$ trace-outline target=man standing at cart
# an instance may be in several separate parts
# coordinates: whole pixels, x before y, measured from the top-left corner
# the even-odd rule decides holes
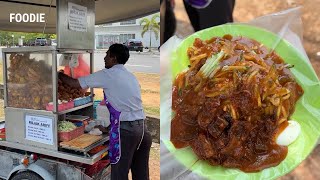
[[[89,88],[103,88],[106,105],[110,112],[110,118],[111,124],[110,133],[109,155],[111,164],[111,180],[127,180],[129,171],[131,169],[133,180],[149,180],[149,154],[152,141],[150,133],[146,130],[144,121],[145,117],[143,110],[141,97],[140,86],[135,76],[126,69],[123,65],[129,60],[129,51],[127,47],[121,44],[112,44],[108,50],[104,59],[105,63],[105,69],[96,72],[90,75],[76,79],[59,72],[59,79],[72,87],[85,89]]]

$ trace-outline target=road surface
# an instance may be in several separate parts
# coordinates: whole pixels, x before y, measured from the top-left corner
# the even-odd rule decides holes
[[[128,61],[125,66],[129,71],[134,72],[154,73],[159,73],[160,71],[160,57],[159,53],[152,53],[146,52],[140,53],[134,52],[130,52],[130,57]],[[94,69],[97,70],[104,68],[104,61],[105,53],[101,52],[96,52],[94,56]]]

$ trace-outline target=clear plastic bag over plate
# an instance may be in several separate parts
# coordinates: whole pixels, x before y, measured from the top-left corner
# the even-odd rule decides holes
[[[195,33],[184,40],[180,39],[175,36],[168,40],[161,48],[161,53],[160,57],[161,63],[161,86],[161,107],[160,114],[161,122],[160,126],[161,130],[161,179],[232,179],[274,179],[289,172],[299,165],[312,151],[317,143],[320,135],[320,98],[314,98],[320,94],[320,84],[316,74],[312,67],[310,62],[302,45],[302,23],[300,17],[300,9],[299,7],[258,18],[248,23],[232,23],[206,29]],[[176,149],[170,141],[170,133],[172,114],[171,103],[172,105],[172,83],[177,74],[188,68],[187,48],[192,45],[195,38],[206,39],[216,36],[222,36],[226,34],[230,34],[234,36],[244,36],[255,40],[265,45],[271,50],[275,50],[277,54],[281,56],[285,62],[296,65],[291,70],[297,81],[301,85],[304,90],[304,94],[296,104],[295,111],[291,118],[299,122],[301,126],[301,133],[296,141],[288,147],[288,154],[285,160],[275,167],[268,168],[256,173],[246,173],[236,169],[230,169],[219,166],[212,166],[205,162],[199,160],[190,147],[180,149]]]

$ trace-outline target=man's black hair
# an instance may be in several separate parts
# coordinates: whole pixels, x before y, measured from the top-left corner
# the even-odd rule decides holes
[[[114,44],[109,47],[109,53],[111,57],[116,57],[117,62],[120,64],[124,64],[128,61],[130,54],[129,55],[129,50],[125,45],[121,44]]]

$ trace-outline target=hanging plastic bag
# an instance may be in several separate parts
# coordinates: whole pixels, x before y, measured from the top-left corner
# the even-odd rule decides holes
[[[161,131],[161,179],[222,179],[274,179],[291,171],[297,166],[311,153],[320,137],[320,119],[320,98],[314,98],[316,94],[320,94],[320,84],[316,74],[312,67],[301,42],[302,38],[302,25],[300,17],[300,8],[294,8],[285,11],[261,17],[245,24],[233,23],[206,29],[198,32],[183,40],[173,37],[166,42],[161,48],[161,72],[160,89],[161,102],[160,117],[161,121],[160,125]],[[187,48],[191,46],[195,38],[206,39],[216,36],[222,36],[226,34],[230,34],[234,36],[242,36],[254,39],[273,50],[284,59],[285,62],[296,65],[291,71],[304,90],[304,94],[295,106],[295,112],[291,117],[300,123],[301,127],[301,133],[296,141],[288,147],[288,153],[286,159],[277,166],[265,169],[259,172],[253,173],[246,173],[236,169],[226,168],[219,166],[212,166],[204,161],[199,160],[190,147],[180,149],[176,149],[170,141],[170,133],[172,114],[171,106],[172,102],[172,83],[177,74],[188,68]]]
[[[74,67],[73,70],[73,78],[77,78],[76,79],[80,77],[86,76],[90,74],[90,69],[89,65],[85,62],[83,55],[84,54],[79,54],[78,56],[78,60],[77,67]],[[71,69],[69,65],[66,65],[64,69],[64,73],[70,76],[71,76]]]

